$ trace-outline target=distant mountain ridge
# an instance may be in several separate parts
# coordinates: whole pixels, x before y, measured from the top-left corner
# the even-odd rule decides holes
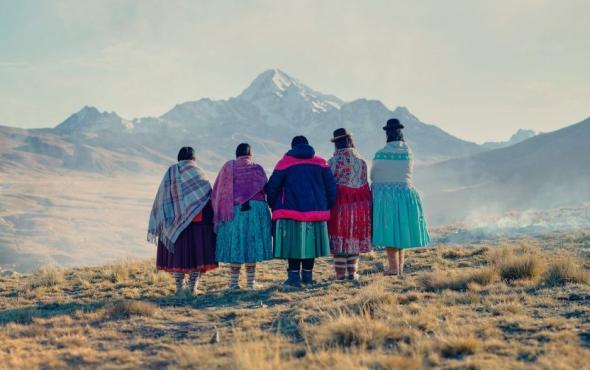
[[[489,149],[496,149],[510,146],[521,142],[537,135],[538,133],[532,130],[528,129],[520,129],[510,137],[508,141],[502,142],[486,142],[482,144],[483,147]]]
[[[286,150],[293,135],[306,134],[320,155],[329,156],[333,150],[330,138],[334,129],[344,127],[353,132],[357,146],[366,157],[384,145],[384,136],[381,128],[387,119],[397,116],[406,126],[405,134],[420,163],[429,163],[472,154],[486,150],[479,145],[456,138],[435,126],[423,123],[405,107],[399,107],[391,111],[381,101],[362,99],[346,102],[332,95],[320,93],[278,69],[272,69],[261,73],[239,96],[223,100],[202,99],[178,104],[169,111],[160,116],[127,120],[112,112],[101,112],[94,107],[86,106],[52,129],[24,130],[0,127],[0,140],[7,144],[0,152],[0,168],[62,168],[103,173],[123,171],[155,171],[172,162],[179,147],[183,145],[195,146],[202,164],[210,171],[214,171],[226,160],[231,158],[237,143],[245,141],[250,142],[259,161],[269,169]]]
[[[78,112],[73,114],[60,124],[54,128],[54,132],[62,134],[66,134],[81,131],[115,131],[113,132],[129,131],[133,129],[133,123],[118,116],[115,112],[99,112],[98,108],[85,106]]]
[[[590,117],[578,123],[550,133],[540,134],[514,145],[426,166],[417,171],[416,181],[420,186],[420,190],[427,194],[426,201],[436,223],[445,223],[472,215],[502,212],[512,209],[543,208],[567,205],[576,205],[590,201],[590,121]]]

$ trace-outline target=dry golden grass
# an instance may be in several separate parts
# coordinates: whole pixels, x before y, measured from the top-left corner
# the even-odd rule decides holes
[[[494,252],[492,256],[491,262],[494,268],[498,270],[501,279],[509,282],[513,282],[519,280],[523,280],[538,281],[544,271],[545,259],[542,255],[532,248],[520,248],[516,249],[508,247],[504,247]]]
[[[290,367],[286,364],[291,361],[288,353],[283,354],[283,349],[286,345],[284,338],[272,335],[260,340],[249,340],[240,336],[241,340],[237,341],[231,350],[231,361],[229,365],[229,369],[240,370],[258,369],[263,370],[276,370],[287,369]]]
[[[64,283],[64,273],[62,269],[52,265],[45,265],[40,268],[29,276],[28,284],[29,288],[33,289],[41,287],[50,288],[58,285]]]
[[[455,337],[448,337],[443,339],[440,350],[442,355],[446,358],[457,358],[461,359],[467,356],[475,354],[479,349],[481,345],[480,341],[475,338],[471,336],[457,336]]]
[[[358,315],[352,315],[342,314],[336,316],[320,328],[308,328],[309,336],[314,346],[325,347],[338,347],[345,348],[356,347],[364,349],[373,349],[381,347],[387,342],[396,338],[396,333],[393,327],[389,326],[385,321],[373,319],[366,314]]]
[[[581,266],[577,260],[570,256],[566,256],[551,262],[544,276],[544,283],[549,286],[562,286],[571,283],[588,284],[590,281],[590,273]]]
[[[422,284],[427,290],[434,291],[444,290],[447,289],[459,291],[466,291],[473,283],[482,286],[486,286],[491,284],[498,280],[498,273],[494,268],[486,267],[470,270],[472,271],[454,272],[446,272],[438,271],[426,274],[420,278]]]
[[[156,272],[153,261],[130,261],[108,266],[64,270],[45,268],[25,276],[0,277],[0,368],[30,369],[95,368],[124,369],[146,368],[193,369],[405,369],[435,368],[456,369],[584,369],[590,356],[590,290],[588,276],[590,251],[589,238],[551,235],[541,238],[501,242],[504,247],[482,245],[434,248],[407,253],[407,274],[403,277],[383,277],[380,270],[386,262],[385,254],[375,253],[360,260],[361,283],[333,283],[333,267],[328,259],[317,260],[315,287],[291,290],[283,288],[284,261],[271,261],[260,266],[258,280],[267,287],[259,291],[227,292],[228,271],[224,268],[206,274],[200,283],[204,296],[174,296],[174,282],[170,275]]]
[[[137,316],[150,317],[156,316],[159,309],[158,306],[154,305],[153,303],[141,301],[121,301],[113,304],[108,305],[105,312],[107,317],[113,320],[127,319],[133,316]]]

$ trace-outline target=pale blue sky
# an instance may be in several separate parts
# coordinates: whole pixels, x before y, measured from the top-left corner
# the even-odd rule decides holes
[[[290,1],[86,1],[70,0],[56,1],[0,0],[0,124],[22,127],[43,127],[55,125],[85,105],[93,105],[102,110],[114,111],[127,118],[162,114],[177,103],[202,97],[225,98],[239,94],[256,75],[269,68],[279,68],[317,90],[351,100],[362,97],[380,99],[390,108],[403,104],[424,121],[435,124],[460,137],[478,142],[506,138],[520,127],[548,132],[590,116],[590,41],[588,25],[590,2],[572,0],[464,1]]]

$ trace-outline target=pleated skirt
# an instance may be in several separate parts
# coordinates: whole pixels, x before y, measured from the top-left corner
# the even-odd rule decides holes
[[[329,237],[328,234],[327,222],[303,222],[286,219],[278,219],[276,225],[274,243],[274,257],[284,259],[304,259],[321,257],[330,255]]]
[[[373,203],[373,228],[372,243],[374,249],[381,250],[389,247],[393,247],[401,249],[423,247],[429,244],[430,238],[420,196],[414,187],[406,183],[372,183]]]
[[[271,218],[270,211],[266,202],[260,201],[250,201],[250,209],[246,211],[242,211],[239,205],[234,207],[234,216],[233,220],[218,224],[216,255],[217,262],[230,263],[254,263],[273,259],[271,229]]]
[[[213,210],[209,202],[202,212],[203,221],[190,223],[187,227],[179,236],[174,245],[174,253],[170,253],[164,245],[159,243],[157,249],[156,264],[158,270],[173,272],[180,272],[187,273],[199,271],[203,273],[219,267],[215,259],[216,237],[212,220],[213,216]]]
[[[354,188],[338,185],[336,204],[331,208],[331,216],[328,226],[331,253],[335,256],[339,256],[356,255],[362,253],[366,253],[371,251],[371,208],[372,202],[370,189],[368,184],[360,188]]]

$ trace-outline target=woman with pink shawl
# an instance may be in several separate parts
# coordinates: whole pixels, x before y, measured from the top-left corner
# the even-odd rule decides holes
[[[271,222],[271,216],[266,200],[264,189],[267,182],[267,177],[262,167],[252,161],[250,144],[242,143],[236,148],[236,159],[226,162],[222,168],[214,184],[212,196],[212,201],[214,212],[214,221],[217,232],[216,261],[230,264],[230,289],[240,289],[239,281],[241,266],[245,263],[247,274],[247,287],[253,289],[261,287],[255,282],[255,276],[256,262],[272,259]]]

